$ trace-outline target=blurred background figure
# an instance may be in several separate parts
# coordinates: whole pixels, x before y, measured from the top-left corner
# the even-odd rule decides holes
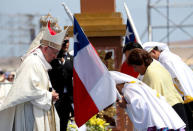
[[[14,79],[14,78],[12,74],[12,81],[9,81],[8,79],[10,75],[10,77],[11,78],[10,74],[11,76],[11,73],[9,72],[5,72],[1,70],[0,71],[0,105],[2,101],[6,96],[7,96],[11,88],[13,83],[12,83]]]
[[[3,72],[0,68],[0,82],[4,82],[5,80],[5,75],[4,70]]]
[[[15,77],[15,72],[10,72],[7,77],[7,79],[9,82],[13,82]]]

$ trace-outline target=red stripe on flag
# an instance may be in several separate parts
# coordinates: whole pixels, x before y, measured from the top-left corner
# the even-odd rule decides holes
[[[91,97],[85,88],[85,87],[79,77],[74,68],[73,70],[73,93],[74,107],[75,121],[78,127],[82,126],[85,123],[94,115],[98,113],[99,111]]]
[[[98,52],[96,50],[92,44],[91,42],[90,44],[97,55],[99,56]]]

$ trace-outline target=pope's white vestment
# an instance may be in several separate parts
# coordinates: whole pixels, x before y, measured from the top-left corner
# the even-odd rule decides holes
[[[166,128],[173,129],[181,129],[185,128],[185,124],[182,120],[174,110],[165,100],[163,96],[157,97],[157,93],[144,83],[132,77],[122,73],[116,72],[111,71],[111,75],[115,80],[117,84],[124,83],[125,83],[124,87],[122,90],[123,95],[126,101],[127,101],[126,110],[127,113],[134,126],[137,131],[146,131],[150,127],[156,127],[156,129]]]
[[[59,131],[59,119],[54,107],[52,103],[52,93],[48,91],[51,86],[48,75],[47,70],[51,68],[50,64],[47,62],[40,49],[36,49],[35,51],[25,58],[21,65],[17,71],[17,75],[15,80],[13,86],[7,96],[0,105],[0,130],[5,131]]]
[[[12,86],[12,83],[6,80],[4,80],[6,81],[1,84],[0,85],[0,106],[2,102],[4,98],[5,97],[6,97]]]
[[[189,103],[189,102],[193,101],[193,72],[181,59],[181,58],[168,50],[163,50],[160,54],[159,59],[160,63],[169,71],[172,77],[174,82],[177,86],[179,92],[180,92],[183,97],[184,95],[184,101],[185,103]]]

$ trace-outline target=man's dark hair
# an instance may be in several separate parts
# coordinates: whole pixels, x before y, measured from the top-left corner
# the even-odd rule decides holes
[[[67,42],[68,44],[69,42],[69,40],[67,39],[65,40],[64,40],[62,45],[65,46]]]
[[[151,64],[153,60],[149,54],[148,53],[148,52],[142,49],[136,48],[137,49],[133,49],[130,54],[128,58],[128,64],[135,65],[142,65],[144,63],[145,66],[147,67]]]
[[[4,71],[0,71],[0,75],[3,75],[4,73]]]
[[[159,51],[158,47],[156,46],[152,49],[158,51]]]
[[[128,50],[134,49],[137,48],[143,49],[141,45],[139,43],[135,42],[129,42],[126,44],[125,45],[123,48],[123,53],[124,53]]]

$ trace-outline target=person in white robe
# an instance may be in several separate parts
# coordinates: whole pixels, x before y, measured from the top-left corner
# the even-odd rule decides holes
[[[50,35],[50,29],[46,28],[41,37],[39,35],[37,40],[41,40],[39,46],[35,46],[38,48],[34,48],[32,52],[27,55],[21,64],[16,73],[16,78],[15,78],[13,86],[7,96],[5,97],[0,105],[0,130],[5,131],[59,131],[59,119],[57,114],[53,105],[54,101],[58,100],[58,94],[54,90],[50,91],[48,90],[52,89],[49,78],[47,70],[51,68],[50,63],[55,57],[56,59],[57,54],[61,47],[61,45],[67,31],[64,31],[55,35]]]
[[[167,45],[168,44],[156,42],[147,42],[143,44],[143,48],[147,51],[148,51],[152,58],[156,59],[157,60],[169,71],[171,75],[176,88],[177,88],[178,92],[183,96],[187,114],[189,123],[190,126],[193,131],[193,117],[190,116],[192,116],[193,106],[193,71],[184,63],[180,57],[170,51]]]
[[[123,101],[119,103],[121,104],[123,108],[125,104],[126,111],[134,126],[137,131],[147,131],[152,130],[150,131],[155,131],[163,129],[184,130],[184,129],[186,125],[185,124],[172,107],[166,102],[164,97],[160,96],[158,99],[157,95],[156,91],[151,89],[151,88],[141,81],[128,75],[118,72],[114,71],[110,71],[111,75],[115,80],[116,83],[119,84],[124,83],[124,87],[122,88],[123,100]],[[125,103],[123,102],[125,99]]]

